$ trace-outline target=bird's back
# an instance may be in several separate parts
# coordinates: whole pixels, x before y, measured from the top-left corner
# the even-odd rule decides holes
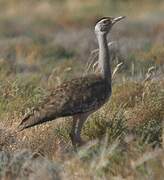
[[[53,90],[49,94],[44,101],[38,108],[34,109],[33,113],[32,113],[24,118],[21,123],[19,127],[20,130],[29,127],[48,121],[50,121],[56,118],[60,117],[69,116],[81,113],[84,113],[95,110],[102,106],[106,101],[110,95],[111,94],[111,90],[110,86],[108,86],[101,76],[93,74],[94,75],[90,75],[83,77],[72,79],[71,81],[67,81]]]

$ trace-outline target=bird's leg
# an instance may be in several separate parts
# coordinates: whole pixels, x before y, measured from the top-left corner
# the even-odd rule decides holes
[[[75,140],[76,142],[75,137],[75,131],[78,118],[77,114],[76,116],[75,114],[73,117],[73,122],[71,131],[70,136],[73,147],[74,145],[75,147],[76,143]]]
[[[82,145],[84,143],[81,138],[81,130],[83,126],[83,125],[87,118],[89,114],[88,113],[86,114],[81,114],[73,116],[73,122],[72,129],[70,135],[72,143],[73,146],[78,145]]]
[[[84,144],[84,143],[81,138],[81,132],[83,125],[87,118],[89,114],[80,114],[79,116],[76,124],[75,135],[76,144],[80,145]]]

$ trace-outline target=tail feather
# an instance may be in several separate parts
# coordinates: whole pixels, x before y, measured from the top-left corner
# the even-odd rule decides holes
[[[31,119],[33,116],[33,114],[31,114],[27,115],[24,119],[23,118],[20,124],[18,125],[17,130],[20,131],[24,130],[26,128],[33,126],[32,124],[34,123],[31,123]]]
[[[50,114],[43,109],[41,110],[35,110],[30,114],[29,114],[23,118],[20,124],[18,125],[17,130],[17,131],[21,131],[27,128],[37,125],[37,124],[41,124],[47,121],[50,121],[56,118],[54,114],[53,116],[50,112]]]

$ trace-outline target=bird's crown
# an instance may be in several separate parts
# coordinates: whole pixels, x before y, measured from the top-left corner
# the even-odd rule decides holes
[[[117,22],[123,19],[124,18],[126,17],[124,16],[120,16],[115,18],[111,17],[103,17],[99,19],[96,23],[95,28],[95,32],[100,34],[104,34],[108,33],[112,26]]]

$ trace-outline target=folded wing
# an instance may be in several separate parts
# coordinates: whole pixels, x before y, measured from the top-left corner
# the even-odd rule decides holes
[[[59,117],[70,116],[75,114],[88,112],[94,110],[98,108],[105,102],[107,94],[105,84],[103,80],[100,76],[92,75],[89,76],[73,79],[71,81],[65,82],[61,85],[56,88],[57,89],[52,90],[50,94],[45,100],[39,107],[34,109],[32,113],[26,116],[22,121],[18,128],[20,130],[48,121],[50,121],[54,119]]]

